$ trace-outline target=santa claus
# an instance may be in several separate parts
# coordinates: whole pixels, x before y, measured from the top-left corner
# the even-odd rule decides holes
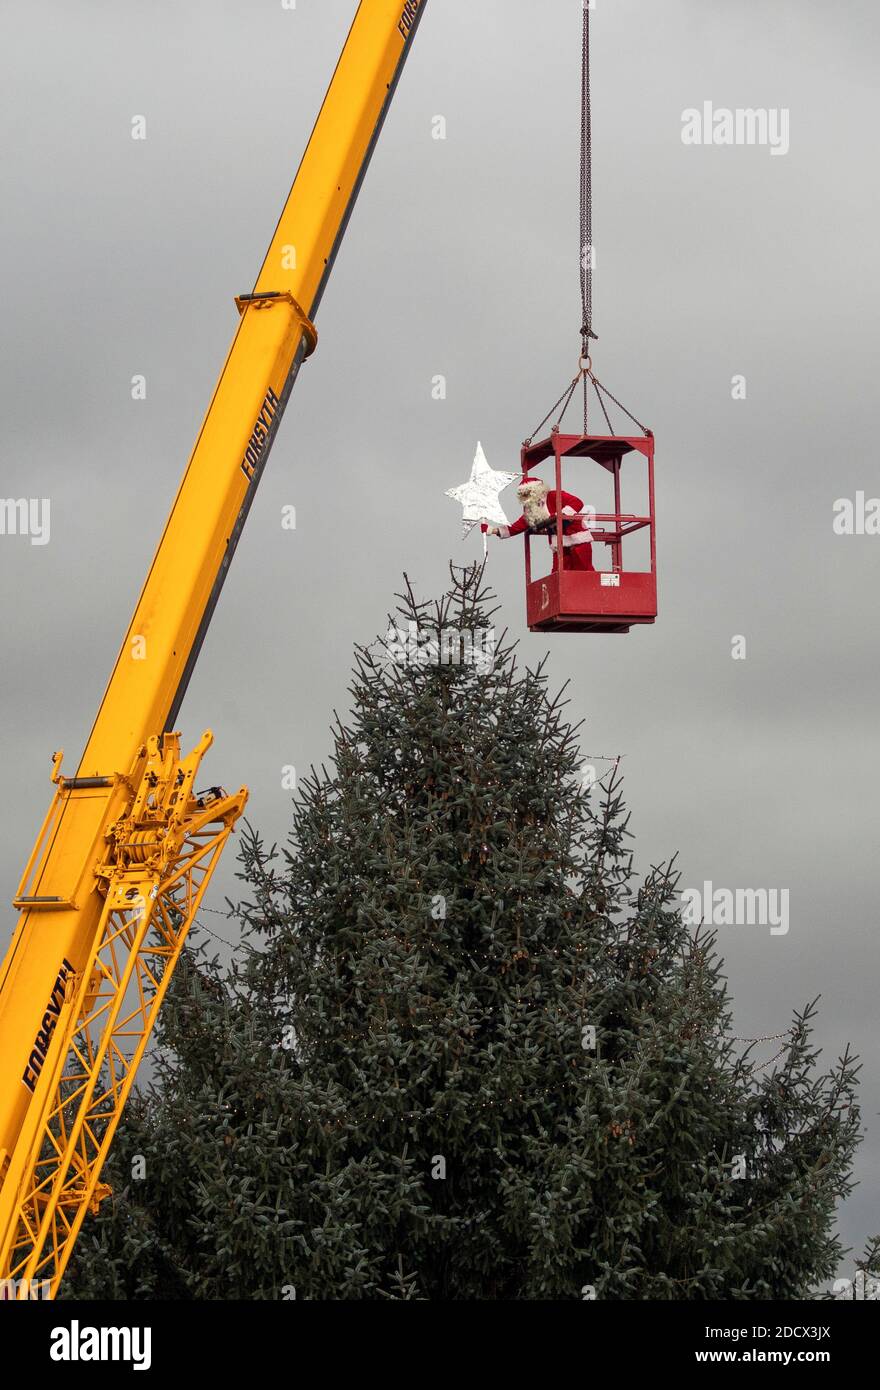
[[[583,516],[583,503],[579,498],[565,491],[550,491],[547,483],[539,478],[526,477],[516,490],[524,514],[510,526],[482,526],[488,534],[503,539],[529,531],[547,533],[549,543],[554,552],[552,570],[558,570],[558,541],[556,519],[561,504],[562,522],[563,570],[593,571],[591,533]]]

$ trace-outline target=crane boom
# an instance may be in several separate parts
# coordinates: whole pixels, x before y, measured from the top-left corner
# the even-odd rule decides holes
[[[199,765],[213,738],[208,730],[188,756],[182,756],[175,727],[180,705],[299,368],[317,344],[313,320],[426,0],[361,0],[317,120],[253,290],[237,297],[238,326],[75,775],[62,775],[60,753],[53,758],[54,796],[13,904],[21,913],[0,973],[0,1279],[15,1281],[16,1297],[27,1298],[36,1283],[55,1295],[83,1218],[108,1192],[99,1175],[165,991],[215,865],[247,799],[247,791],[195,793]]]

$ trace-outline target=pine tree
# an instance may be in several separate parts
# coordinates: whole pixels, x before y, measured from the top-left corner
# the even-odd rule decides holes
[[[860,1130],[851,1055],[823,1073],[810,1040],[813,1004],[796,1015],[773,1067],[759,1070],[731,1036],[728,999],[712,935],[682,923],[674,860],[636,879],[619,778],[590,787],[562,696],[551,697],[544,668],[522,668],[504,634],[494,642],[494,613],[479,570],[465,570],[438,603],[419,603],[407,585],[394,631],[356,654],[349,720],[336,722],[332,765],[313,772],[296,794],[290,844],[278,851],[249,828],[242,843],[241,961],[229,971],[190,949],[164,1005],[156,1079],[131,1109],[110,1161],[115,1195],[84,1229],[66,1293],[134,1298],[485,1299],[797,1299],[834,1275],[843,1252],[833,1232],[836,1204],[847,1192]],[[137,1154],[146,1159],[143,1181],[129,1178]]]

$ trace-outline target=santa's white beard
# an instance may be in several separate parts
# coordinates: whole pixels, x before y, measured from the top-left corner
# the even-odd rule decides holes
[[[544,496],[526,496],[522,501],[523,513],[528,524],[534,527],[550,520],[550,515]]]

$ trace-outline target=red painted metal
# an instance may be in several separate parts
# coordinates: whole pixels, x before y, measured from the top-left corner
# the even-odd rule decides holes
[[[531,551],[532,533],[524,533],[527,622],[531,631],[626,633],[632,625],[653,623],[657,615],[656,542],[654,483],[654,436],[593,436],[569,435],[554,431],[545,439],[522,447],[521,460],[523,478],[533,473],[544,460],[554,458],[554,486],[560,494],[563,488],[563,462],[594,462],[612,473],[614,485],[614,513],[597,513],[595,521],[602,529],[593,529],[593,545],[609,545],[612,561],[610,570],[579,571],[560,568],[543,578],[532,578]],[[628,454],[641,455],[647,466],[649,515],[643,516],[622,512],[623,460]],[[650,533],[650,569],[645,571],[627,570],[624,563],[624,538],[647,527]],[[561,505],[555,517],[557,555],[563,556],[563,519]],[[568,476],[567,489],[582,493],[580,482]]]

